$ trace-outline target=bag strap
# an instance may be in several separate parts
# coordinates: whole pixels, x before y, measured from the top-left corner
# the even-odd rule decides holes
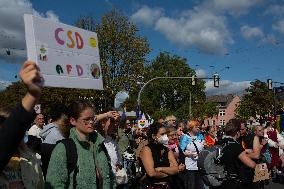
[[[192,143],[193,143],[196,150],[197,154],[199,154],[199,151],[196,144],[195,144],[194,140],[190,134],[188,133],[187,132],[187,136],[191,138]]]
[[[70,138],[66,138],[68,139],[64,139],[61,141],[64,145],[66,150],[67,164],[68,175],[70,175],[74,170],[73,177],[73,189],[75,189],[77,184],[76,179],[76,178],[78,171],[77,163],[78,159],[78,156],[75,142]]]
[[[193,139],[192,142],[193,143],[196,150],[197,154],[199,154],[199,151],[196,144],[195,143]]]

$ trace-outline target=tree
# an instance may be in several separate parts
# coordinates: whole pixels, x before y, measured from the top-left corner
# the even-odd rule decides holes
[[[42,91],[42,95],[39,101],[39,104],[41,104],[42,113],[48,115],[53,104],[62,103],[66,105],[67,106],[71,104],[73,102],[80,99],[87,99],[93,103],[96,107],[97,111],[100,112],[103,110],[104,102],[99,99],[101,95],[99,93],[95,93],[94,94],[95,90],[72,89],[61,88],[43,87]],[[7,87],[5,91],[0,92],[0,107],[11,108],[12,108],[18,103],[20,103],[22,98],[23,98],[27,91],[23,83],[19,82],[16,82],[11,85]]]
[[[257,80],[250,83],[252,85],[245,91],[247,92],[243,97],[239,105],[236,110],[236,114],[240,117],[245,119],[249,119],[251,117],[257,119],[258,116],[260,116],[260,120],[263,120],[266,115],[272,112],[273,112],[275,105],[275,97],[273,92],[269,90],[265,82],[261,82],[260,80]]]
[[[76,26],[93,31],[96,31],[98,35],[100,55],[100,61],[102,69],[105,92],[104,95],[108,96],[112,105],[113,103],[115,94],[119,91],[125,88],[126,84],[130,85],[133,90],[137,89],[139,85],[135,82],[145,73],[145,67],[146,57],[150,50],[148,41],[143,37],[139,36],[137,32],[139,31],[136,25],[135,25],[129,21],[128,17],[121,15],[115,8],[112,11],[103,16],[100,24],[95,24],[93,18],[89,16],[82,17],[77,20]]]
[[[192,97],[192,117],[202,117],[204,113],[203,111],[195,111],[197,110],[201,110],[205,107],[202,106],[205,99],[205,95],[204,91],[205,87],[203,80],[197,82],[196,86],[191,86],[191,79],[158,79],[160,80],[155,80],[147,85],[144,89],[141,95],[141,109],[152,117],[157,118],[161,115],[167,115],[172,114],[176,115],[180,119],[189,118],[190,106],[190,92]],[[166,52],[162,52],[155,58],[147,68],[147,80],[157,77],[185,77],[192,76],[196,72],[191,69],[187,63],[187,60],[178,56],[172,55]],[[135,96],[136,101],[138,96]],[[201,102],[199,103],[193,103],[195,102]]]

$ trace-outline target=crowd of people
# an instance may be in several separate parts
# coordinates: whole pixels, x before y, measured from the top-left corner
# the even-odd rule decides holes
[[[12,111],[0,109],[0,189],[41,189],[78,188],[86,189],[90,188],[99,189],[188,189],[239,189],[243,188],[260,189],[278,174],[282,172],[284,165],[284,138],[275,128],[275,124],[272,119],[264,124],[259,124],[249,128],[244,120],[232,119],[224,127],[218,126],[205,126],[201,120],[194,119],[177,122],[176,116],[172,115],[157,120],[147,128],[139,128],[136,122],[123,117],[115,110],[111,109],[105,113],[97,114],[93,105],[89,102],[81,100],[75,101],[68,108],[64,104],[58,103],[53,105],[48,115],[35,114],[34,107],[41,95],[41,88],[42,78],[39,70],[34,62],[26,61],[20,72],[20,76],[28,91],[22,100]],[[201,168],[205,163],[203,157],[205,153],[209,154],[221,150],[220,156],[214,157],[211,165],[221,166],[225,176],[218,180],[215,173],[204,173]],[[265,164],[270,177],[264,180],[257,180],[255,168],[259,164]],[[217,178],[218,184],[214,184],[212,180]]]

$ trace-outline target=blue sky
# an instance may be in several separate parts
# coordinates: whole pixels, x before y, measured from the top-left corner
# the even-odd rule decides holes
[[[162,0],[158,1],[118,0],[86,0],[82,1],[68,0],[57,1],[53,0],[0,0],[0,81],[4,83],[17,80],[16,75],[25,54],[24,29],[22,15],[26,13],[30,13],[72,25],[80,15],[92,15],[98,23],[103,15],[114,7],[118,9],[140,28],[139,34],[146,37],[149,41],[152,50],[148,57],[148,61],[154,59],[160,51],[166,51],[187,58],[189,66],[196,70],[200,77],[211,76],[215,71],[221,75],[221,86],[217,89],[213,88],[212,81],[207,81],[206,90],[209,94],[234,93],[240,93],[249,86],[249,82],[255,79],[265,80],[270,78],[274,81],[284,82],[283,70],[284,50],[284,0],[278,0],[203,0]],[[12,51],[9,57],[6,52],[7,47]]]

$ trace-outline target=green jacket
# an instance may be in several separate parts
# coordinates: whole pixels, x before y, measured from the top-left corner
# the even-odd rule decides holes
[[[129,138],[127,136],[124,131],[124,129],[119,128],[118,131],[118,142],[117,140],[118,145],[119,153],[122,155],[127,149],[130,144]]]
[[[81,141],[74,127],[70,132],[70,137],[75,141],[78,157],[77,165],[79,170],[76,176],[76,189],[97,189],[96,176],[96,167],[101,175],[103,179],[103,185],[102,189],[111,189],[115,188],[115,184],[114,175],[112,172],[109,157],[105,148],[103,144],[104,138],[100,135],[98,133],[94,133],[90,135],[87,141]],[[66,151],[63,144],[59,143],[55,148],[52,153],[47,173],[46,184],[45,188],[60,189],[70,189],[74,187],[72,185],[73,181],[73,172],[68,176],[67,165]]]

